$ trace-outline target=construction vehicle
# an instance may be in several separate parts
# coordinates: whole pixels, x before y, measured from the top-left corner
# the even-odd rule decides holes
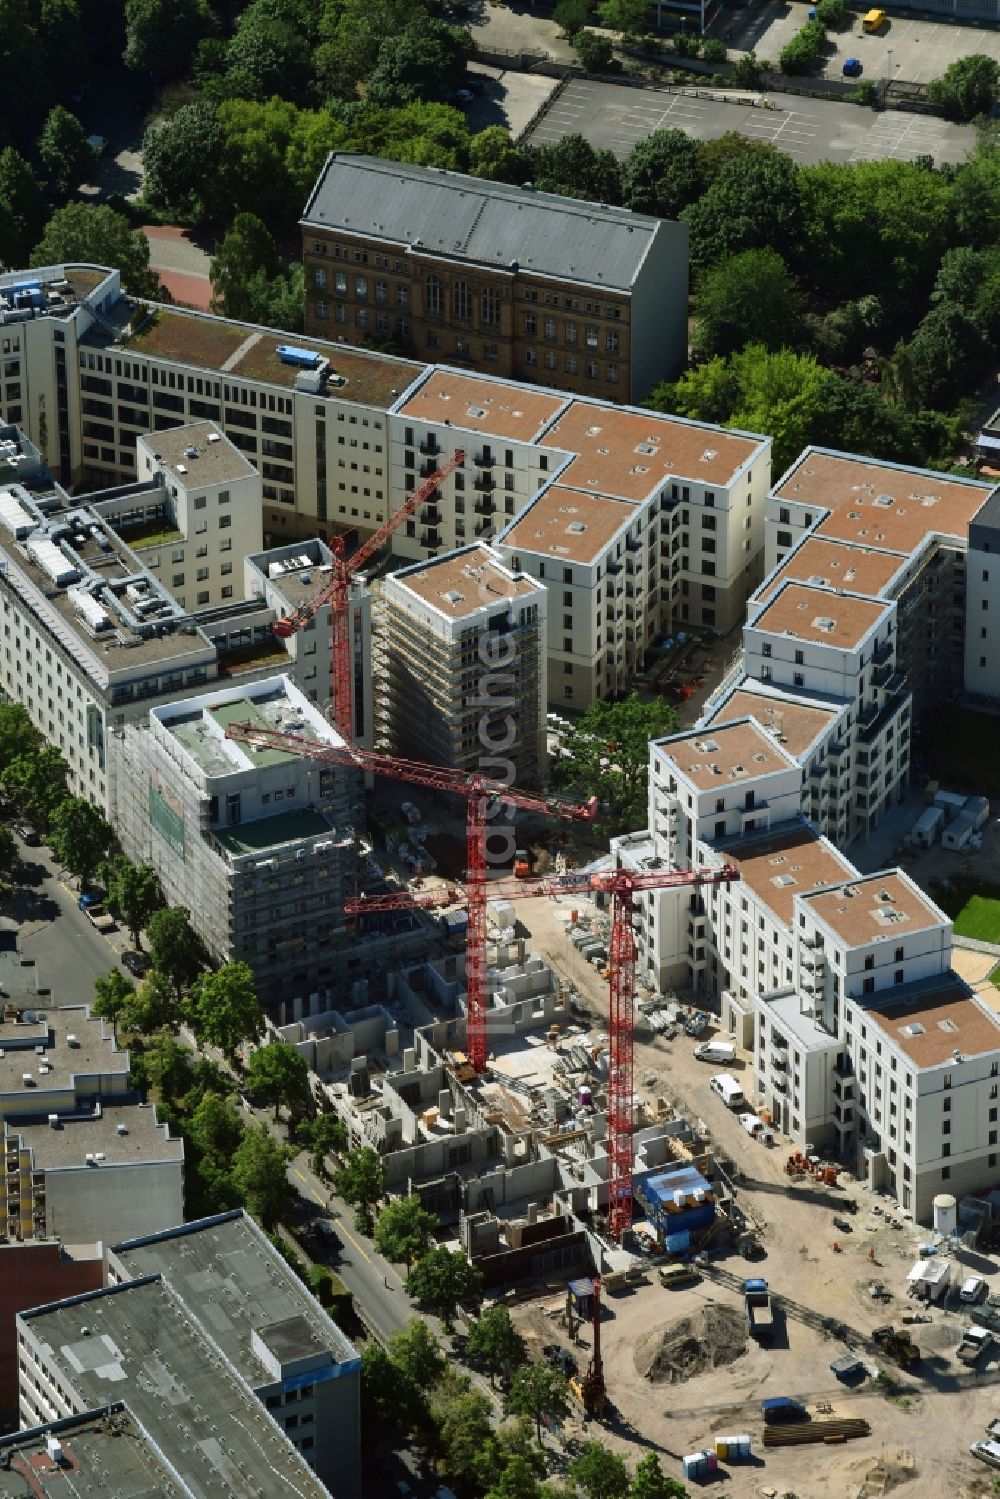
[[[914,1367],[920,1362],[920,1353],[907,1331],[895,1329],[892,1325],[884,1325],[873,1329],[872,1342],[902,1368]]]
[[[352,580],[378,552],[401,524],[435,496],[440,483],[464,463],[465,451],[459,448],[440,468],[435,467],[424,481],[382,525],[355,552],[350,559],[346,558],[344,536],[331,537],[330,545],[333,555],[333,567],[331,579],[313,598],[289,615],[275,620],[272,632],[280,639],[287,639],[308,624],[325,604],[331,604],[331,705],[333,722],[348,741],[354,738],[352,715],[353,648],[350,615],[350,593]]]
[[[744,1303],[748,1333],[753,1338],[760,1342],[768,1340],[772,1335],[774,1327],[774,1320],[770,1294],[766,1280],[759,1278],[753,1278],[743,1281]]]
[[[603,1414],[606,1398],[601,1351],[601,1332],[600,1327],[601,1305],[601,1277],[595,1277],[593,1283],[592,1323],[593,1327],[593,1352],[586,1371],[582,1376],[569,1379],[570,1389],[582,1406],[587,1419],[599,1419]]]
[[[518,848],[515,852],[513,871],[515,878],[522,879],[530,877],[532,873],[532,864],[528,850]]]
[[[84,913],[98,931],[104,933],[116,930],[116,923],[114,917],[106,911],[100,896],[96,894],[84,893],[78,897],[78,906]]]
[[[968,1366],[975,1366],[981,1358],[993,1349],[996,1341],[995,1335],[990,1328],[974,1324],[964,1330],[962,1339],[956,1351],[957,1359]]]

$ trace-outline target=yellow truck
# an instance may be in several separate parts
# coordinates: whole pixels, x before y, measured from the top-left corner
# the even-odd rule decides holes
[[[862,27],[864,32],[868,34],[875,34],[880,32],[886,23],[887,15],[885,9],[871,9],[862,17]]]

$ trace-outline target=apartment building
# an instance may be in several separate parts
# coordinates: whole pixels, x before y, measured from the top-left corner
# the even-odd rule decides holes
[[[112,1244],[106,1251],[108,1286],[135,1283],[156,1275],[180,1297],[187,1312],[228,1362],[237,1369],[292,1445],[338,1499],[360,1499],[360,1360],[353,1346],[298,1279],[251,1217],[241,1209]]]
[[[688,226],[599,205],[439,169],[400,164],[358,154],[334,152],[326,160],[301,217],[306,285],[305,327],[312,337],[343,329],[343,337],[389,339],[416,356],[491,372],[500,378],[528,381],[625,402],[639,401],[687,360]]]
[[[382,586],[382,620],[376,664],[377,694],[383,740],[390,753],[486,774],[525,787],[541,784],[547,773],[546,728],[547,588],[503,565],[498,555],[482,543],[394,572]]]
[[[253,969],[261,1002],[272,1006],[293,993],[319,992],[337,975],[337,948],[345,940],[343,902],[354,887],[357,860],[356,829],[360,821],[360,781],[356,772],[273,748],[260,749],[226,738],[226,727],[236,722],[302,735],[336,747],[345,742],[312,703],[285,675],[154,706],[144,723],[128,725],[111,750],[121,763],[111,815],[126,854],[136,862],[147,861],[156,869],[168,903],[184,906],[216,961],[244,960]]]
[[[7,1003],[0,1027],[0,1117],[3,1121],[4,1174],[0,1182],[0,1232],[11,1242],[57,1237],[74,1244],[94,1243],[109,1233],[130,1234],[150,1225],[167,1226],[183,1214],[183,1140],[172,1138],[168,1126],[158,1121],[154,1105],[140,1105],[129,1076],[129,1053],[119,1051],[109,1030],[82,1006],[41,1011]]]
[[[994,699],[1000,697],[1000,651],[996,650],[1000,629],[996,623],[1000,609],[1000,495],[995,491],[977,513],[969,528],[969,547],[966,563],[966,605],[968,624],[964,640],[964,680],[966,689],[971,695]]]

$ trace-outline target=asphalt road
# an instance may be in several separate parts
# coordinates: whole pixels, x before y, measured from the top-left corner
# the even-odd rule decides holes
[[[767,96],[771,108],[685,93],[635,89],[619,85],[574,79],[546,111],[527,140],[532,145],[551,143],[568,134],[580,133],[596,148],[607,148],[624,158],[636,143],[659,129],[678,128],[697,140],[714,139],[730,131],[770,143],[805,164],[891,158],[905,160],[928,154],[938,162],[962,162],[975,145],[974,127],[900,111],[876,112],[850,104],[792,96]]]
[[[39,984],[50,987],[51,995],[47,1002],[55,1006],[87,1003],[93,999],[95,979],[107,973],[116,964],[116,948],[121,951],[128,945],[126,932],[112,933],[112,942],[98,933],[76,905],[77,895],[46,848],[20,846],[24,868],[15,887],[4,899],[0,913],[0,930],[17,930],[22,957],[36,960]]]

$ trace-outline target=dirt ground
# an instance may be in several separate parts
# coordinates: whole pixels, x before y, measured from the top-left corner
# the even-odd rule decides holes
[[[635,1344],[658,1325],[699,1312],[708,1304],[738,1307],[740,1297],[707,1279],[689,1287],[666,1290],[652,1276],[649,1284],[608,1300],[602,1340],[607,1380],[618,1413],[614,1424],[601,1426],[602,1438],[635,1461],[649,1445],[664,1453],[666,1472],[679,1471],[669,1459],[708,1446],[715,1433],[761,1433],[758,1401],[766,1395],[789,1394],[869,1419],[872,1435],[840,1447],[768,1450],[764,1466],[726,1466],[726,1492],[734,1499],[755,1499],[769,1488],[807,1499],[886,1493],[877,1465],[880,1459],[906,1480],[901,1492],[908,1499],[935,1499],[987,1493],[990,1473],[967,1453],[997,1410],[997,1387],[990,1382],[965,1388],[952,1352],[960,1337],[960,1315],[935,1309],[932,1322],[911,1328],[924,1356],[918,1377],[900,1375],[906,1394],[892,1402],[869,1382],[854,1394],[840,1386],[828,1367],[844,1346],[797,1321],[789,1320],[769,1350],[753,1345],[731,1364],[670,1386],[649,1384],[635,1369]],[[712,1069],[694,1058],[691,1039],[636,1041],[636,1089],[648,1103],[663,1095],[691,1119],[705,1122],[720,1154],[732,1161],[741,1180],[739,1204],[759,1225],[767,1255],[751,1272],[766,1276],[773,1290],[868,1335],[876,1324],[899,1323],[908,1310],[905,1277],[927,1232],[892,1214],[893,1208],[844,1175],[837,1189],[791,1185],[784,1171],[787,1141],[769,1150],[750,1138],[707,1085]],[[565,902],[532,902],[518,911],[533,933],[528,945],[570,980],[596,1018],[606,1015],[607,987],[565,938]],[[565,1339],[565,1331],[535,1303],[518,1311],[524,1334],[540,1343]],[[859,1202],[850,1235],[834,1229],[832,1220],[847,1195]],[[986,1274],[992,1290],[1000,1289],[1000,1263],[979,1255],[964,1271]],[[879,1304],[868,1293],[873,1276],[884,1282],[892,1300]],[[583,1369],[589,1356],[590,1330],[584,1329],[578,1356]],[[726,1267],[739,1276],[749,1272],[745,1262],[734,1256]],[[747,1071],[748,1057],[738,1057],[731,1071]]]

